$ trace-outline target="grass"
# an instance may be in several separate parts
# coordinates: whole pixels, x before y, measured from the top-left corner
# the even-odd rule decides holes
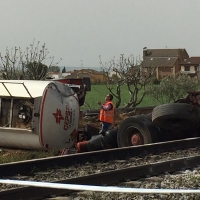
[[[91,91],[88,91],[86,96],[85,103],[81,108],[81,110],[94,109],[98,109],[97,101],[101,101],[103,104],[105,96],[109,93],[109,91],[106,87],[105,85],[92,85],[91,87]],[[154,99],[149,96],[146,95],[141,103],[141,104],[138,105],[138,107],[145,106],[155,106],[161,104],[156,100]],[[128,91],[126,87],[127,86],[122,86],[121,91],[122,102],[120,106],[121,107],[123,107],[129,100],[129,96],[130,96]],[[113,100],[114,104],[116,101],[115,97]],[[141,96],[141,92],[140,91],[139,96]],[[115,88],[114,91],[116,91]]]
[[[22,161],[26,160],[30,160],[35,159],[49,157],[54,156],[58,154],[58,151],[56,150],[43,151],[29,150],[5,150],[7,149],[0,151],[0,164],[14,162]]]

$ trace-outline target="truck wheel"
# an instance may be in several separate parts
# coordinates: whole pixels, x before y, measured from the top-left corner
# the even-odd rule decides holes
[[[147,125],[148,124],[152,123],[150,118],[149,117],[139,116],[135,116],[127,118],[120,124],[118,131],[117,136],[117,138],[118,146],[121,147],[133,146],[146,144],[151,143],[152,143],[151,135]]]
[[[152,112],[152,122],[158,127],[169,130],[183,130],[187,129],[188,130],[195,129],[198,127],[199,123],[200,110],[199,108],[189,104],[185,103],[168,103],[170,104],[165,104],[155,107]]]
[[[117,148],[118,146],[117,139],[117,135],[118,129],[112,129],[114,130],[110,130],[106,131],[105,136],[104,136],[106,144],[112,148]]]

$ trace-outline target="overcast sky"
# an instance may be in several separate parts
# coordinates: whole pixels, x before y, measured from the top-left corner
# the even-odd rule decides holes
[[[62,61],[58,65],[68,67],[70,66],[88,68],[99,67],[99,54],[104,62],[110,61],[114,57],[119,58],[121,53],[128,57],[133,54],[135,57],[142,57],[142,52],[144,47],[153,48],[185,48],[190,56],[200,56],[200,0],[0,0],[0,51],[4,56],[7,46],[9,50],[13,47],[20,47],[24,50],[32,43],[34,39],[42,44],[46,43],[50,56],[54,56],[56,62],[62,57]]]

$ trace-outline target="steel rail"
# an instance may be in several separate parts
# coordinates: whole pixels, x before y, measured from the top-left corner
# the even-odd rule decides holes
[[[192,157],[187,157],[156,163],[144,165],[122,169],[90,175],[76,178],[68,179],[60,181],[54,182],[55,183],[71,184],[94,185],[113,185],[123,181],[130,180],[136,180],[141,178],[145,178],[151,176],[162,174],[167,172],[170,173],[177,171],[184,170],[200,166],[200,156],[190,156]],[[6,191],[0,192],[0,199],[3,200],[11,199],[14,200],[25,200],[42,199],[58,195],[66,195],[75,192],[71,190],[57,189],[50,188],[36,187],[29,186],[29,187],[18,188]]]
[[[83,164],[87,162],[97,162],[103,161],[105,162],[111,160],[120,159],[124,159],[136,156],[148,154],[156,154],[162,153],[167,151],[169,152],[174,151],[180,149],[199,147],[200,141],[200,137],[196,138],[192,138],[186,139],[167,142],[157,143],[151,144],[132,147],[118,148],[91,152],[76,154],[67,155],[47,158],[30,160],[26,161],[15,162],[4,164],[0,164],[0,178],[5,177],[12,176],[18,174],[28,174],[35,170],[40,171],[45,170],[50,168],[67,167],[77,164]]]

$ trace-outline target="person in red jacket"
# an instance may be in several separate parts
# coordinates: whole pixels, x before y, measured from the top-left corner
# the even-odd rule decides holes
[[[106,131],[109,130],[110,127],[113,122],[114,118],[114,106],[112,101],[113,97],[113,95],[111,94],[107,94],[105,98],[105,102],[103,104],[99,101],[97,102],[100,106],[100,110],[99,119],[101,123],[101,128],[100,132],[101,134],[105,134]]]

